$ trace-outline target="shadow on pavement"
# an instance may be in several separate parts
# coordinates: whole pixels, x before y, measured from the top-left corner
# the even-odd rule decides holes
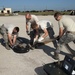
[[[43,49],[43,50],[45,53],[53,58],[55,58],[52,56],[54,55],[50,53],[53,52],[56,50],[56,49],[46,45],[42,44],[38,45],[37,49]],[[22,47],[22,50],[19,46],[17,49],[13,49],[14,52],[19,53],[27,53],[29,50],[27,46],[24,50]],[[29,45],[29,40],[26,38],[22,37],[18,37],[18,38],[22,44],[24,44],[26,47],[28,43]],[[65,46],[67,50],[71,52],[73,57],[74,55],[75,57],[75,50],[71,49],[71,48],[67,43],[66,46]],[[1,45],[5,46],[3,38],[1,38],[0,41]],[[66,53],[62,51],[61,50],[60,54],[65,55],[72,55],[67,53]]]
[[[53,58],[53,55],[51,53],[55,51],[55,49],[49,46],[45,45],[41,46],[37,49],[43,49],[43,50],[45,53]]]
[[[1,45],[5,47],[5,44],[3,38],[1,38],[0,41]]]
[[[46,54],[50,56],[54,59],[54,53],[56,49],[46,45],[41,45],[43,46],[40,46],[36,49],[43,49],[43,50]],[[73,50],[68,46],[70,52],[71,51],[74,53],[72,54],[71,54],[61,51],[60,54],[64,55],[68,55],[73,57],[73,55],[75,55],[75,51]],[[53,53],[53,54],[52,55],[52,53]]]

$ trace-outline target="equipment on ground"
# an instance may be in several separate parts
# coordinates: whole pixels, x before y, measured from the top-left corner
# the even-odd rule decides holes
[[[59,62],[55,62],[47,64],[43,66],[44,71],[49,75],[75,75],[75,62],[71,57],[67,56],[64,57],[66,58],[62,61],[61,62],[59,66],[58,63]]]
[[[14,52],[19,53],[27,53],[30,49],[31,48],[30,45],[25,43],[22,39],[18,38],[15,45],[10,48],[12,48]]]

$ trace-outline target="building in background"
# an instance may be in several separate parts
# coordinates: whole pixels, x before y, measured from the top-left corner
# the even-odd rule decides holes
[[[3,14],[1,13],[6,14],[11,14],[12,13],[12,9],[10,8],[2,8],[4,9],[0,11],[0,14]]]
[[[1,11],[0,9],[0,15],[1,13],[2,9]]]

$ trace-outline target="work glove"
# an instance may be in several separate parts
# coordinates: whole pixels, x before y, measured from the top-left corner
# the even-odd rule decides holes
[[[38,41],[36,40],[38,39],[34,38],[34,42]]]
[[[30,35],[30,32],[28,31],[26,31],[27,35]]]
[[[41,37],[38,39],[38,42],[43,42],[41,41],[45,38]]]

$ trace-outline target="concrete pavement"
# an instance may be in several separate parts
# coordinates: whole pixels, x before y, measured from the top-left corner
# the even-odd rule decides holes
[[[6,50],[4,46],[1,45],[1,39],[0,41],[0,75],[47,75],[44,71],[42,66],[45,64],[50,63],[55,61],[57,61],[53,59],[53,53],[55,49],[52,43],[51,42],[49,43],[45,46],[38,47],[40,48],[38,49],[28,51],[30,52],[24,53],[17,53],[12,50]],[[0,24],[14,24],[20,27],[20,31],[19,36],[24,38],[29,39],[29,36],[26,34],[25,29],[25,17],[23,16],[12,16],[8,17],[0,17]],[[58,28],[57,21],[56,22],[53,16],[39,16],[37,17],[41,20],[45,19],[46,21],[46,19],[51,21],[52,22],[53,22],[54,27],[55,35],[58,35],[58,30],[59,32]],[[70,52],[63,46],[60,56],[60,59],[63,60],[65,55],[68,54],[70,54]],[[72,53],[75,54],[75,46],[73,42],[69,43],[68,49],[69,47],[70,46]],[[74,22],[75,20],[75,16],[68,16],[72,18],[73,18]],[[1,35],[0,38],[2,38]]]

